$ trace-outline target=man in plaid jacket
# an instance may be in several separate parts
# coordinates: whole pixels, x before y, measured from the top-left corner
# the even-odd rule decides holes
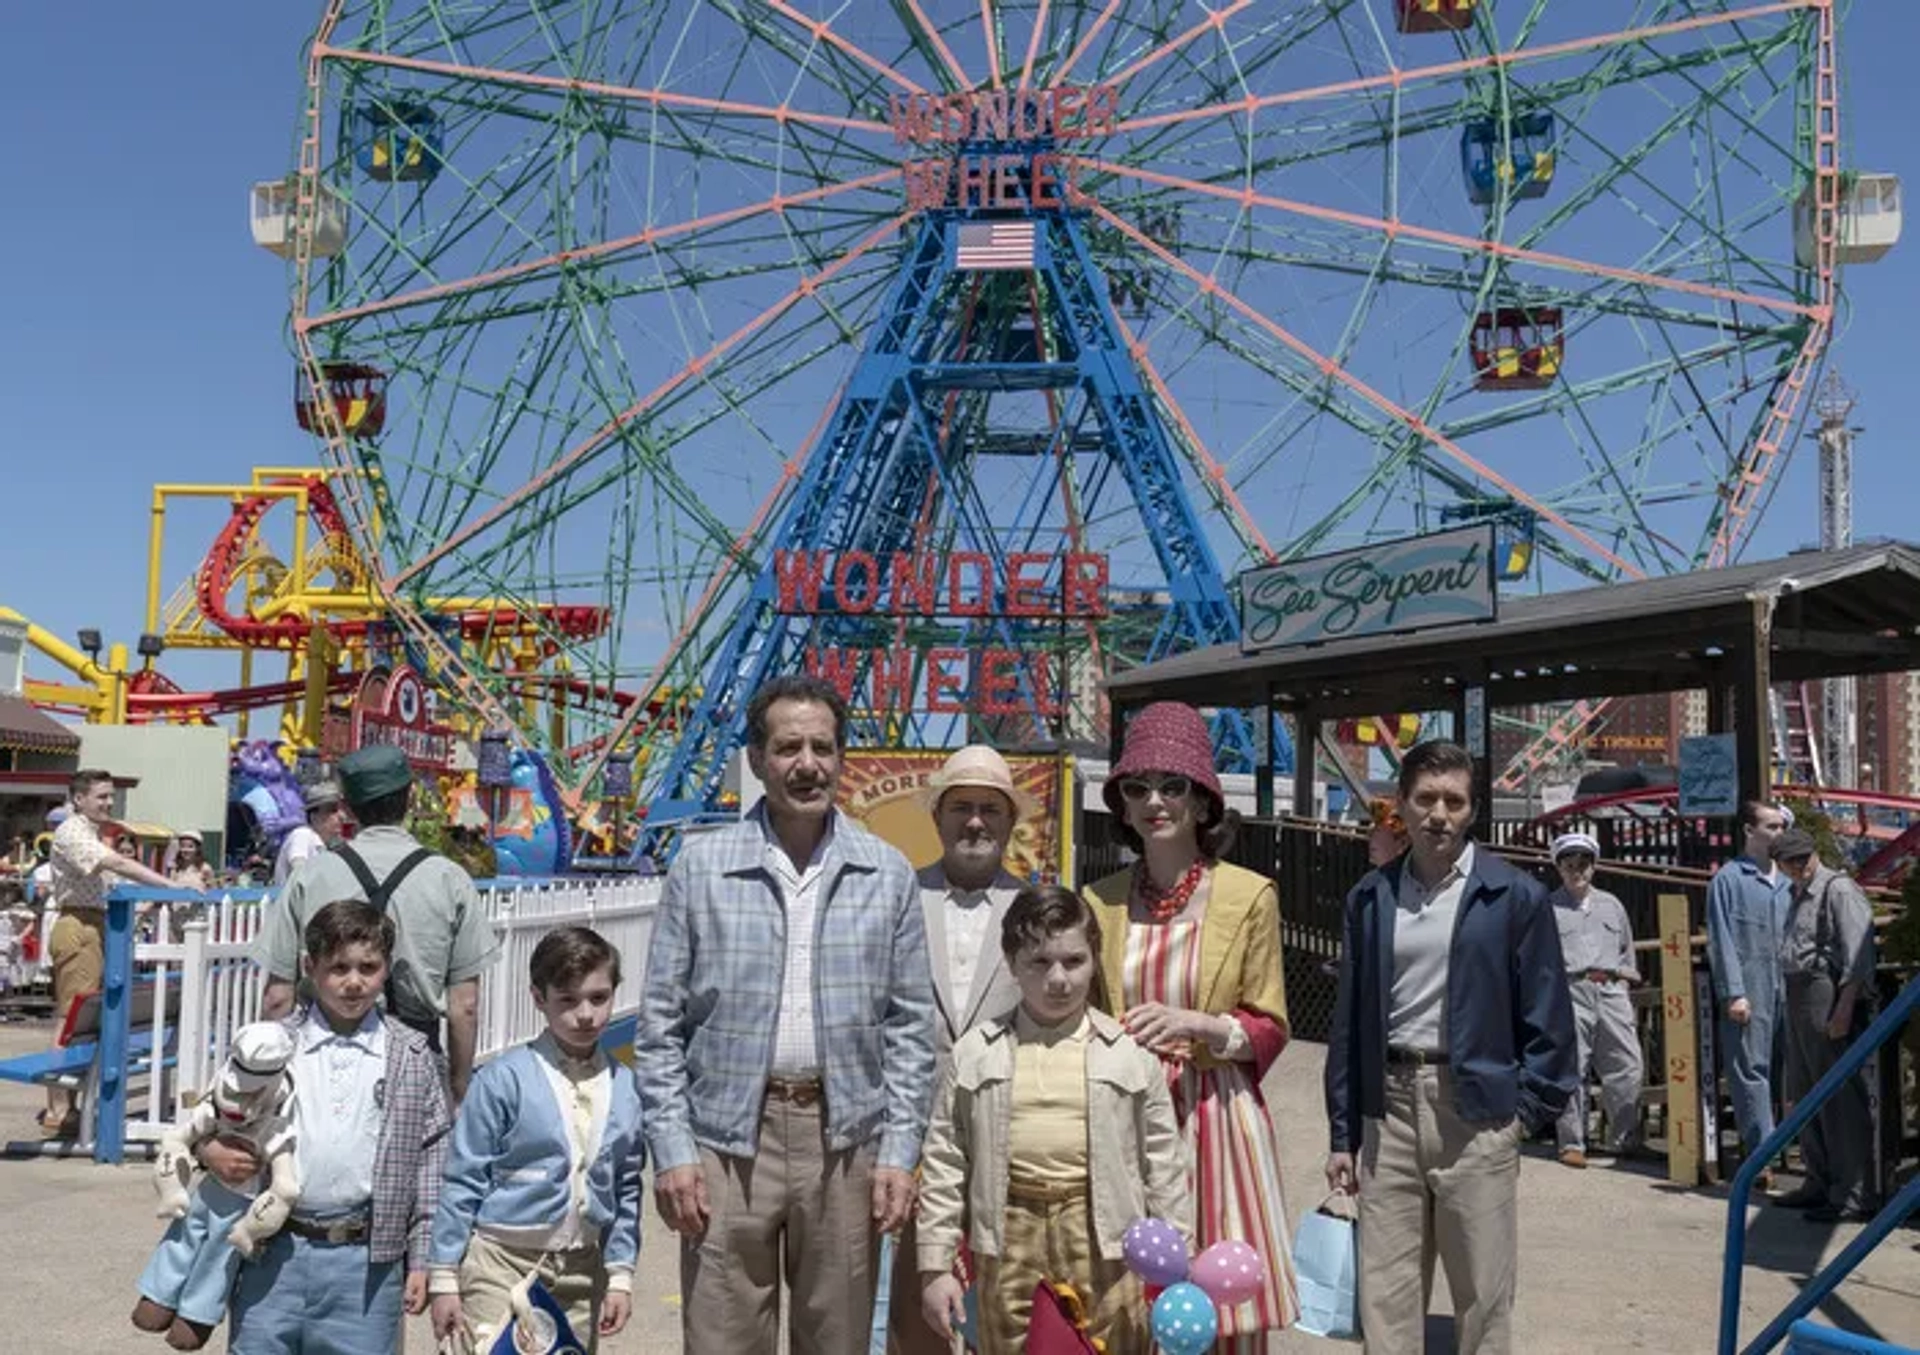
[[[847,709],[835,687],[814,678],[786,677],[763,686],[748,707],[749,760],[766,796],[740,824],[688,841],[669,872],[652,937],[634,1048],[661,1216],[682,1238],[683,1327],[687,1348],[708,1355],[771,1355],[777,1341],[782,1270],[790,1293],[792,1350],[803,1355],[841,1355],[866,1346],[875,1294],[877,1240],[907,1220],[932,1091],[933,999],[918,884],[906,858],[835,810]]]

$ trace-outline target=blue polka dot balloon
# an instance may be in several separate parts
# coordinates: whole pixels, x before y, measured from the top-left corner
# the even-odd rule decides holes
[[[1152,1335],[1165,1355],[1204,1355],[1216,1342],[1219,1330],[1218,1314],[1212,1299],[1198,1286],[1189,1282],[1181,1282],[1168,1287],[1154,1303],[1151,1314]]]

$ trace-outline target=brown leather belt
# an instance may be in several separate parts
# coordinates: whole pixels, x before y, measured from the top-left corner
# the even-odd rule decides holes
[[[370,1233],[370,1215],[362,1214],[323,1221],[307,1220],[290,1216],[282,1227],[290,1234],[328,1245],[343,1245],[365,1241]]]
[[[766,1094],[769,1099],[783,1102],[802,1109],[818,1104],[824,1100],[824,1088],[821,1078],[808,1078],[800,1079],[772,1076],[766,1082]]]
[[[1067,1203],[1086,1198],[1089,1184],[1085,1181],[1075,1184],[1062,1184],[1010,1181],[1008,1187],[1008,1203],[1023,1205],[1049,1205]]]

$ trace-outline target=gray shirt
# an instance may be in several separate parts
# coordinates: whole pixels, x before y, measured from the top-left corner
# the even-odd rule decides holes
[[[1392,981],[1389,1001],[1388,1040],[1392,1047],[1444,1054],[1447,1048],[1445,1011],[1448,967],[1454,923],[1467,877],[1472,872],[1474,845],[1469,841],[1449,873],[1430,890],[1416,879],[1410,863],[1402,871],[1394,920]]]
[[[421,863],[399,885],[388,905],[397,929],[392,981],[404,1015],[412,1020],[445,1013],[445,989],[481,975],[498,956],[499,946],[471,878],[448,858],[437,854]],[[306,923],[328,902],[366,897],[350,866],[332,850],[299,862],[283,888],[265,903],[255,955],[270,976],[289,980],[299,976]],[[421,844],[401,827],[381,826],[362,830],[351,842],[377,881],[383,881]]]
[[[1857,884],[1851,878],[1821,864],[1805,887],[1795,886],[1791,895],[1788,917],[1781,944],[1781,964],[1784,974],[1826,974],[1838,984],[1855,982],[1865,987],[1871,980],[1874,964],[1871,905]]]
[[[1606,970],[1636,982],[1640,977],[1635,959],[1631,927],[1622,903],[1611,893],[1596,888],[1590,889],[1585,900],[1576,902],[1564,887],[1550,896],[1559,933],[1565,968],[1570,976],[1581,976],[1592,970]]]

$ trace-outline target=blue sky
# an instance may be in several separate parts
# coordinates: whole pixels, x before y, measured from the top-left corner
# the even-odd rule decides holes
[[[9,15],[0,64],[0,171],[8,188],[0,240],[0,406],[10,413],[0,438],[5,517],[0,533],[0,601],[64,636],[89,624],[131,644],[140,626],[151,484],[244,478],[252,465],[309,463],[313,446],[290,420],[291,364],[285,340],[286,271],[247,238],[246,188],[289,167],[302,78],[300,49],[320,4],[209,0],[187,18],[179,6],[26,6]],[[1920,239],[1911,238],[1885,262],[1849,274],[1850,303],[1836,357],[1860,399],[1855,418],[1868,429],[1856,455],[1856,532],[1914,537],[1915,481],[1905,424],[1917,345],[1907,328],[1920,306]],[[1852,166],[1897,172],[1920,191],[1920,168],[1910,130],[1920,109],[1911,67],[1920,42],[1920,5],[1862,0],[1844,28],[1846,132]],[[1814,539],[1813,454],[1800,448],[1747,558],[1777,554]],[[186,576],[219,524],[215,509],[182,512],[168,540],[167,588]]]

